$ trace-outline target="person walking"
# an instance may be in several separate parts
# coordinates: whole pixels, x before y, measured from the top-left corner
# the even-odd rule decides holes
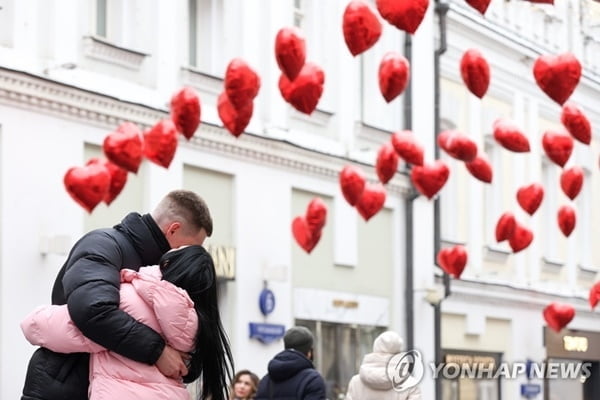
[[[374,341],[373,346],[373,352],[365,355],[362,362],[358,373],[352,377],[349,383],[345,399],[348,400],[421,400],[421,392],[418,386],[407,389],[403,391],[398,391],[394,389],[392,380],[388,372],[388,365],[393,356],[403,352],[403,340],[396,332],[390,331],[382,332]]]
[[[167,344],[158,332],[135,319],[119,308],[120,271],[124,266],[136,270],[142,266],[158,264],[162,255],[172,248],[193,244],[202,245],[207,236],[212,235],[213,225],[211,216],[205,201],[195,193],[187,190],[175,190],[168,193],[150,214],[130,213],[117,225],[112,228],[97,229],[87,233],[75,243],[57,277],[52,290],[52,304],[59,305],[66,304],[74,324],[87,338],[122,356],[147,365],[154,365],[167,377],[178,379],[189,373],[181,353]],[[89,379],[89,353],[60,353],[41,347],[34,352],[28,364],[21,400],[87,400]]]
[[[314,337],[310,330],[303,326],[296,326],[287,330],[284,336],[284,350],[277,354],[268,364],[268,373],[260,380],[255,400],[326,400],[326,386],[323,378],[313,365],[314,347]]]

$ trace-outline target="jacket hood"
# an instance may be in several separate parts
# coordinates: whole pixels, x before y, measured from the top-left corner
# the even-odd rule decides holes
[[[132,244],[142,259],[142,265],[152,265],[157,264],[163,254],[169,250],[170,246],[164,235],[156,223],[148,213],[143,216],[137,213],[130,213],[117,225],[114,228],[124,233],[129,237]]]
[[[392,389],[392,382],[388,374],[387,367],[390,360],[393,354],[381,353],[370,353],[365,356],[359,370],[359,375],[362,382],[369,387],[376,390],[388,390]]]
[[[271,379],[275,382],[279,382],[284,381],[294,376],[304,369],[314,369],[313,363],[303,354],[293,349],[288,349],[277,354],[268,364],[268,372]]]

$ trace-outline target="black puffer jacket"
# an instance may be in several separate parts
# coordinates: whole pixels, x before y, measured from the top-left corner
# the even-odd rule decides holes
[[[52,304],[67,304],[71,318],[83,334],[106,348],[131,359],[152,365],[160,357],[165,345],[164,341],[156,331],[138,322],[118,308],[119,304],[120,269],[124,267],[137,269],[141,266],[158,264],[160,258],[170,247],[165,237],[149,214],[142,216],[136,213],[130,213],[116,227],[91,231],[82,237],[73,247],[55,282],[52,293]],[[22,400],[87,400],[89,357],[88,353],[60,354],[41,348],[33,354],[28,367]]]
[[[326,390],[325,383],[322,377],[314,367],[312,362],[302,353],[292,349],[288,349],[277,354],[268,364],[268,374],[262,378],[259,384],[255,400],[322,400],[326,399]]]

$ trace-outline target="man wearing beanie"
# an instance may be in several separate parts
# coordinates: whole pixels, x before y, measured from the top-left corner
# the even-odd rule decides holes
[[[260,400],[322,400],[326,399],[325,381],[313,365],[313,348],[314,338],[310,330],[303,326],[296,326],[289,329],[284,336],[284,350],[277,354],[268,364],[268,374],[261,379],[255,399]]]

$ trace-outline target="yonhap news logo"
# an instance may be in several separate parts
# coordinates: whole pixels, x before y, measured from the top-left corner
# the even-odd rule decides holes
[[[388,362],[386,371],[394,390],[400,392],[407,390],[419,384],[424,374],[424,364],[420,352],[416,350],[410,350],[406,352],[395,354]]]

